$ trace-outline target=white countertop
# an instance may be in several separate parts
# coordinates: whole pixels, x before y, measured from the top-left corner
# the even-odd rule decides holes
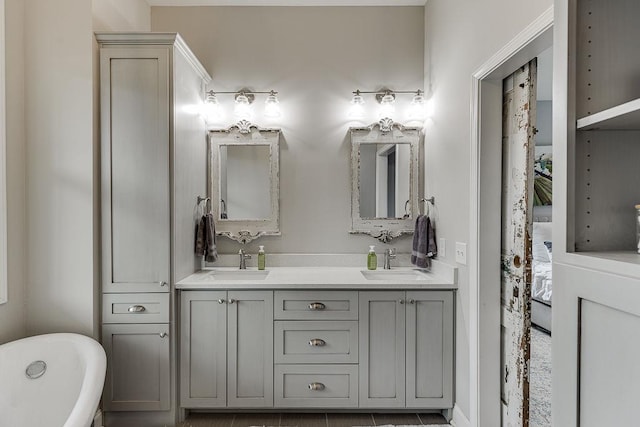
[[[428,272],[414,268],[406,267],[399,267],[388,270],[377,269],[372,271],[376,279],[369,279],[365,277],[368,271],[361,267],[272,267],[260,272],[254,267],[249,267],[245,270],[240,270],[236,267],[216,267],[203,269],[183,279],[176,284],[176,288],[182,290],[237,289],[422,289],[445,290],[457,289],[457,272],[455,268],[440,263],[437,267]],[[255,278],[264,273],[265,277]]]

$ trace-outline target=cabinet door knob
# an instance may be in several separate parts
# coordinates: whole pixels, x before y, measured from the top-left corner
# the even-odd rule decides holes
[[[325,304],[324,304],[320,302],[313,302],[309,304],[308,308],[311,310],[323,310],[326,308]]]
[[[163,281],[160,281],[159,284],[161,287],[167,286],[167,282]]]
[[[162,338],[164,338],[168,336],[168,333],[164,332],[160,333],[159,332],[159,336]]]
[[[230,304],[234,304],[236,301],[236,300],[232,298],[228,300],[229,305]]]
[[[408,302],[410,304],[414,304],[415,302],[415,300],[413,299],[409,299]]]
[[[405,302],[405,300],[401,299],[397,301],[400,303],[398,304],[404,304]]]
[[[313,382],[308,385],[309,389],[313,391],[320,391],[325,389],[325,385],[321,383],[317,382]]]
[[[128,308],[128,312],[133,313],[140,313],[146,311],[146,309],[144,306],[140,305],[133,305]]]
[[[309,346],[316,347],[320,347],[325,345],[326,343],[325,341],[321,339],[315,338],[316,339],[311,339],[309,342]]]
[[[219,299],[216,301],[220,304],[224,304],[225,302],[225,300],[223,299]]]

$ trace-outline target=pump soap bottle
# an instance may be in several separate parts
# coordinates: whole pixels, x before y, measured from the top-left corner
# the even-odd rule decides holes
[[[265,270],[266,262],[266,257],[263,244],[259,246],[258,255],[258,270]]]
[[[367,266],[368,270],[376,270],[377,266],[377,256],[375,252],[375,246],[371,244],[369,251],[367,259]]]

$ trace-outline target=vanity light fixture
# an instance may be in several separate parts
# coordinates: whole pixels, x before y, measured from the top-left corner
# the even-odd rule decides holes
[[[281,112],[279,106],[279,101],[277,97],[277,92],[271,90],[265,101],[265,108],[264,113],[266,117],[276,118],[281,116]]]
[[[361,94],[360,90],[356,90],[351,101],[351,106],[348,113],[349,117],[354,118],[363,118],[365,114],[364,107],[364,99]]]
[[[204,115],[207,122],[210,123],[218,122],[224,118],[224,111],[218,100],[218,95],[234,95],[235,102],[234,105],[234,115],[241,120],[252,120],[253,112],[251,105],[255,99],[255,95],[260,94],[267,94],[265,104],[264,115],[267,117],[276,118],[281,116],[278,97],[277,96],[278,92],[273,90],[267,91],[250,91],[246,89],[232,92],[228,91],[222,91],[218,92],[211,90],[206,93],[206,97],[204,105]]]
[[[209,91],[207,94],[204,105],[204,109],[203,114],[206,121],[208,123],[219,121],[224,117],[224,113],[222,108],[216,96],[215,92]]]
[[[351,107],[348,114],[350,118],[360,118],[364,116],[364,99],[361,94],[375,94],[376,99],[380,105],[378,114],[379,118],[393,118],[396,110],[396,94],[414,94],[411,104],[409,114],[410,118],[414,120],[424,120],[425,116],[425,103],[424,92],[420,89],[416,91],[396,91],[386,88],[379,91],[363,91],[357,90],[353,92],[353,96],[351,102]]]

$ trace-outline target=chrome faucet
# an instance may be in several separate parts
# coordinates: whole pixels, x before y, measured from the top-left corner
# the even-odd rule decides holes
[[[239,270],[245,270],[246,268],[246,259],[251,259],[251,255],[245,253],[243,249],[240,249],[238,255],[239,253],[240,261]]]
[[[384,269],[389,270],[391,269],[390,260],[396,258],[396,249],[394,248],[392,249],[385,249],[384,256]]]

